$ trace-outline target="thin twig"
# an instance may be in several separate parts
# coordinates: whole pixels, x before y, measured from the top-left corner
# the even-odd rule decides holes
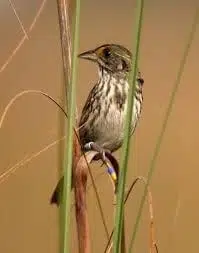
[[[152,200],[152,194],[149,186],[147,187],[148,199],[149,214],[150,220],[150,253],[157,253],[158,249],[157,244],[155,238],[154,221],[153,207]],[[126,197],[125,198],[125,202],[127,201],[129,197],[131,192],[135,185],[138,181],[142,181],[146,186],[147,180],[143,177],[140,176],[135,179],[127,193]]]
[[[36,14],[29,28],[29,32],[31,32],[33,29],[36,23],[42,12],[47,1],[48,0],[43,0],[37,12],[36,13]]]
[[[23,32],[27,40],[28,39],[29,39],[28,35],[20,18],[16,10],[14,3],[10,0],[8,0],[11,6],[11,8],[12,8],[14,13],[16,17]]]
[[[151,161],[149,167],[146,184],[144,190],[144,191],[139,207],[137,215],[136,222],[134,226],[133,233],[132,237],[130,241],[129,253],[132,252],[132,251],[136,237],[144,205],[146,196],[147,196],[147,189],[150,184],[156,165],[157,160],[165,133],[166,131],[169,120],[173,107],[176,96],[181,82],[181,80],[188,57],[189,53],[197,28],[197,27],[199,20],[199,8],[197,8],[195,14],[191,28],[191,30],[189,34],[187,43],[186,43],[183,55],[179,65],[179,69],[177,73],[176,79],[174,83],[173,87],[168,104],[165,115],[160,132],[159,137],[158,135],[157,141]]]
[[[67,118],[67,115],[63,108],[49,95],[46,93],[42,91],[36,90],[23,90],[25,91],[21,91],[21,92],[16,94],[9,102],[6,106],[0,118],[0,128],[1,130],[4,121],[6,117],[8,112],[11,107],[15,102],[17,100],[21,97],[26,94],[32,93],[42,95],[46,97],[55,103],[61,110],[65,115]]]
[[[22,160],[18,162],[14,165],[6,170],[4,173],[0,174],[0,184],[8,177],[12,174],[19,168],[26,165],[34,159],[36,158],[43,153],[47,151],[53,147],[58,144],[66,138],[64,135],[63,137],[50,143],[40,150],[36,152],[31,154],[30,156],[26,157],[25,156]]]
[[[158,249],[157,244],[155,240],[154,225],[154,216],[153,211],[152,196],[151,192],[148,186],[147,190],[148,194],[149,216],[150,214],[150,253],[158,253]],[[137,177],[132,183],[129,189],[126,194],[124,204],[126,204],[126,203],[129,198],[131,193],[135,186],[138,181],[142,181],[145,185],[146,183],[146,179],[143,177]],[[105,248],[104,253],[108,253],[111,251],[113,244],[111,241],[112,239],[114,230],[112,230],[108,243],[107,243]]]
[[[19,50],[24,43],[26,39],[26,36],[23,36],[22,38],[15,48],[4,63],[1,67],[0,70],[0,72],[1,74],[12,60],[13,58]]]
[[[1,129],[8,113],[11,108],[16,101],[21,97],[25,95],[33,93],[34,94],[42,95],[49,99],[55,104],[57,105],[59,109],[63,112],[67,119],[67,115],[64,109],[60,106],[58,102],[45,92],[37,90],[25,90],[18,93],[17,93],[9,102],[6,106],[0,118],[0,129]],[[105,219],[105,215],[104,215],[100,200],[100,197],[92,174],[91,169],[88,163],[87,163],[89,174],[91,178],[92,186],[93,184],[95,195],[96,193],[97,202],[102,220],[103,225],[107,236],[108,239],[109,237],[108,228]],[[21,161],[14,165],[1,175],[0,176],[0,183],[5,180],[5,178],[16,171],[16,169],[24,165],[28,162],[34,157],[37,157],[39,154],[48,149],[48,145],[41,150],[37,152],[33,155],[32,153],[31,157],[27,158],[27,160],[22,163]],[[50,144],[49,143],[49,147],[56,145],[59,141],[56,141]],[[76,137],[78,138],[78,142],[80,143],[76,130],[74,129]],[[61,138],[66,138],[64,137],[63,137]]]
[[[8,65],[12,60],[13,58],[22,46],[27,38],[25,34],[20,40],[12,52],[4,63],[0,68],[0,73],[1,73],[5,70]],[[35,17],[28,30],[30,31],[28,32],[31,32],[35,25],[41,13],[42,12],[46,2],[47,2],[47,0],[43,0],[39,8],[39,9],[36,14]]]

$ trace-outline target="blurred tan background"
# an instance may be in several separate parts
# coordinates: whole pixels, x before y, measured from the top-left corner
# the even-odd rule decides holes
[[[152,182],[152,188],[157,242],[161,253],[175,252],[180,253],[199,251],[198,237],[199,215],[199,198],[198,175],[199,161],[198,157],[199,143],[199,128],[198,111],[199,88],[198,84],[199,32],[199,26],[189,56],[161,149]],[[141,48],[140,67],[145,80],[144,89],[144,105],[141,120],[136,132],[134,150],[131,150],[128,178],[128,184],[138,175],[146,176],[160,130],[176,75],[198,2],[197,0],[191,0],[185,3],[179,0],[173,1],[152,1],[146,1]],[[18,168],[8,177],[0,177],[0,252],[5,253],[45,252],[52,253],[58,252],[58,212],[56,208],[49,205],[49,199],[59,176],[60,164],[60,153],[61,143],[52,147]],[[28,1],[22,0],[12,0],[22,21],[28,37],[6,68],[0,74],[0,113],[2,114],[5,107],[12,97],[25,89],[38,89],[48,93],[58,101],[62,101],[62,69],[56,1],[47,0],[34,28],[29,31],[32,22],[38,10],[42,4],[41,0]],[[61,115],[58,109],[45,98],[35,94],[27,94],[18,99],[8,113],[0,132],[0,149],[1,153],[0,168],[1,174],[12,168],[18,163],[36,153],[60,138],[60,121]],[[104,43],[120,43],[132,49],[132,27],[134,19],[134,4],[129,0],[124,1],[84,0],[81,7],[80,52],[92,48]],[[1,36],[0,53],[0,68],[2,67],[24,35],[8,0],[1,0],[0,5],[0,32]],[[94,193],[91,187],[88,193],[88,202],[91,225],[92,247],[93,252],[103,252],[106,241],[106,237],[100,217]],[[81,61],[79,67],[77,98],[78,102],[78,108],[81,109],[89,91],[97,78],[96,66],[92,63]],[[96,181],[110,232],[112,227],[112,190],[109,178],[105,174]],[[139,231],[136,239],[135,252],[149,252],[149,237],[148,208],[146,204],[143,214]],[[132,231],[139,202],[142,195],[143,186],[139,183],[127,206],[128,239]],[[93,170],[95,177],[102,173],[103,169],[96,166]],[[76,252],[76,243],[73,235],[71,252]],[[72,227],[74,232],[75,223],[73,218]]]

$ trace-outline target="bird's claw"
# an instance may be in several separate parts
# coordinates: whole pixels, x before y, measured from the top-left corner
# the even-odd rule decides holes
[[[89,142],[85,144],[84,147],[86,151],[93,150],[94,150],[93,147],[94,142]]]
[[[110,151],[103,148],[94,142],[88,142],[90,143],[86,143],[84,147],[85,149],[85,150],[89,151],[90,150],[96,151],[99,153],[101,160],[102,158],[103,164],[106,160],[106,152],[110,152]]]

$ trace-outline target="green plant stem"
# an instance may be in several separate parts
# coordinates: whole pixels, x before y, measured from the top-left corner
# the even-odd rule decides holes
[[[197,9],[192,26],[191,32],[190,32],[189,36],[182,59],[181,58],[179,70],[177,74],[176,80],[174,84],[174,86],[169,102],[166,112],[161,131],[159,136],[157,140],[157,142],[151,162],[149,168],[146,184],[144,190],[143,197],[142,197],[137,216],[135,225],[134,226],[133,234],[130,242],[129,253],[133,252],[133,247],[138,229],[140,220],[142,213],[147,193],[147,190],[151,180],[155,167],[161,144],[162,144],[163,137],[165,133],[169,117],[171,113],[173,106],[175,97],[178,90],[184,69],[188,56],[189,51],[192,44],[193,40],[196,30],[197,25],[199,21],[199,9]]]
[[[72,174],[73,152],[73,129],[75,122],[75,115],[76,103],[75,99],[76,87],[77,60],[77,56],[79,37],[79,28],[80,6],[80,0],[76,0],[75,20],[73,37],[72,58],[72,69],[71,78],[70,82],[68,86],[68,121],[67,138],[67,142],[65,146],[66,150],[64,160],[64,176],[63,195],[63,199],[61,207],[61,219],[63,228],[61,229],[62,235],[62,243],[61,252],[65,253],[69,253],[70,223],[70,217],[71,195],[71,182]]]
[[[113,248],[115,253],[121,252],[120,251],[121,236],[124,213],[124,193],[126,178],[128,160],[129,150],[130,138],[129,138],[131,131],[131,126],[132,116],[134,101],[134,93],[136,82],[137,69],[138,63],[139,48],[141,31],[142,19],[144,4],[144,0],[138,0],[137,3],[136,13],[135,38],[135,57],[132,66],[133,66],[132,70],[130,74],[129,83],[129,88],[128,105],[126,118],[125,125],[125,132],[124,141],[122,149],[122,154],[120,166],[119,180],[118,189],[117,201],[116,212],[115,224],[114,241]]]

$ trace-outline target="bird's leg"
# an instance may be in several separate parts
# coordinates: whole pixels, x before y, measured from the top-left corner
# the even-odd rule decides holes
[[[94,142],[88,142],[90,143],[86,143],[84,147],[86,151],[87,149],[87,151],[91,150],[95,151],[99,153],[102,160],[104,163],[106,160],[106,152],[109,152],[110,154],[110,151],[101,147],[101,146]]]
[[[97,160],[101,158],[102,162],[101,167],[104,165],[106,165],[107,169],[108,169],[108,173],[111,177],[115,185],[115,190],[116,192],[117,184],[117,175],[115,169],[111,166],[110,168],[110,163],[108,162],[107,164],[107,160],[106,155],[111,154],[111,151],[107,149],[102,148],[102,147],[94,142],[88,142],[90,143],[86,143],[86,145],[84,147],[86,151],[92,150],[98,152],[98,153],[100,157],[98,157],[95,159]]]

